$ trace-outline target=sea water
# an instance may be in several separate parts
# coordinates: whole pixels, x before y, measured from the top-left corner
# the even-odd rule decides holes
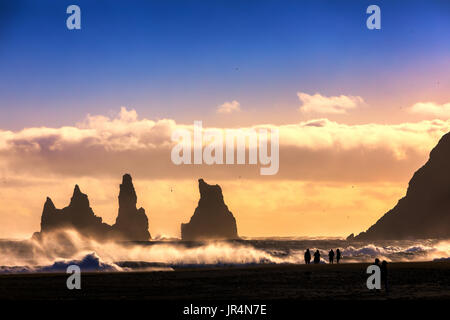
[[[74,233],[68,233],[63,239],[50,237],[40,241],[34,240],[0,240],[0,273],[37,272],[64,272],[66,267],[71,264],[81,265],[82,270],[97,271],[126,271],[139,269],[154,270],[172,270],[176,268],[198,268],[220,266],[234,266],[268,264],[304,264],[304,252],[308,247],[313,254],[317,249],[321,254],[321,263],[328,263],[328,251],[340,249],[342,255],[341,263],[372,262],[376,258],[390,262],[425,261],[433,261],[450,259],[450,240],[424,239],[417,240],[373,241],[348,241],[337,238],[245,238],[238,240],[185,242],[178,239],[163,239],[145,242],[98,242],[94,240],[85,239]]]

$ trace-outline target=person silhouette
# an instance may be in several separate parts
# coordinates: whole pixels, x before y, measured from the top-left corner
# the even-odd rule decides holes
[[[328,257],[329,255],[329,263],[332,264],[333,264],[334,260],[334,256],[335,254],[332,248],[329,252]]]
[[[382,261],[380,269],[381,273],[381,280],[384,284],[385,290],[387,294],[388,292],[388,276],[387,267],[387,263],[384,259],[383,262]]]
[[[311,258],[311,254],[309,250],[309,247],[305,252],[304,256],[305,264],[310,264]]]
[[[377,258],[376,257],[374,264],[375,265],[380,267],[380,260]]]
[[[341,253],[339,249],[337,249],[336,252],[336,262],[338,265],[341,258]]]
[[[314,264],[316,264],[320,263],[320,254],[319,250],[315,250],[317,251],[314,253]]]

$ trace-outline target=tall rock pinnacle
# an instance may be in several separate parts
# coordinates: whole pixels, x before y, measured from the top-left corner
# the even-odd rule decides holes
[[[57,227],[61,224],[59,220],[59,216],[58,211],[49,197],[48,196],[44,205],[43,212],[41,218],[41,231],[46,232],[44,231],[49,231]]]
[[[181,234],[183,240],[221,239],[238,239],[236,220],[224,202],[222,191],[219,185],[208,185],[203,179],[199,179],[199,185],[200,199],[194,213],[189,223],[181,225]]]

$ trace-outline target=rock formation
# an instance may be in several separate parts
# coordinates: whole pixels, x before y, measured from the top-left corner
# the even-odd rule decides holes
[[[136,209],[136,203],[137,199],[130,175],[126,174],[120,187],[119,202],[119,214],[115,225],[111,226],[102,222],[102,218],[95,215],[90,205],[87,195],[82,193],[78,185],[76,185],[69,205],[62,209],[57,209],[50,198],[48,196],[44,206],[41,221],[41,229],[40,233],[35,233],[36,237],[49,232],[61,229],[75,229],[81,234],[88,237],[99,239],[105,239],[107,238],[125,240],[140,240],[144,241],[149,239],[150,235],[148,231],[148,220],[143,208]]]
[[[110,226],[102,222],[102,218],[95,215],[89,203],[87,195],[82,193],[78,185],[76,185],[69,205],[62,209],[57,209],[50,198],[48,196],[45,203],[41,219],[41,233],[52,231],[59,229],[69,228],[77,230],[82,234],[90,237],[95,236],[102,238],[106,237],[111,230]]]
[[[129,174],[125,174],[121,185],[120,186],[120,192],[118,197],[119,201],[119,209],[116,223],[112,226],[117,237],[125,239],[147,240],[150,238],[150,234],[148,230],[148,220],[145,211],[142,207],[138,209],[136,208],[137,198],[136,193],[133,185],[131,176]]]
[[[357,237],[350,235],[347,239],[366,240],[387,239],[450,238],[450,133],[446,133],[440,140],[436,147],[431,151],[429,159],[425,165],[416,171],[409,183],[406,196],[399,200],[396,206],[389,211],[365,232],[360,233]]]
[[[238,239],[236,220],[224,202],[222,191],[219,185],[210,185],[205,183],[203,179],[199,179],[199,183],[200,199],[193,215],[191,218],[189,223],[181,225],[181,235],[183,240],[226,239]]]

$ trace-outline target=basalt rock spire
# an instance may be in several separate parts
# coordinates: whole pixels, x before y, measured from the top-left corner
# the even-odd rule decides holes
[[[119,238],[130,240],[145,241],[150,239],[150,234],[148,230],[148,220],[145,211],[142,207],[138,209],[136,208],[137,200],[136,192],[133,185],[131,176],[128,173],[123,176],[122,184],[120,186],[120,192],[118,197],[119,203],[119,210],[115,225],[113,225],[114,231]]]
[[[222,191],[219,185],[208,185],[203,179],[199,179],[199,184],[200,198],[197,209],[196,207],[194,214],[191,218],[189,223],[181,225],[181,234],[183,240],[225,239],[234,239],[238,238],[236,220],[224,202]]]

